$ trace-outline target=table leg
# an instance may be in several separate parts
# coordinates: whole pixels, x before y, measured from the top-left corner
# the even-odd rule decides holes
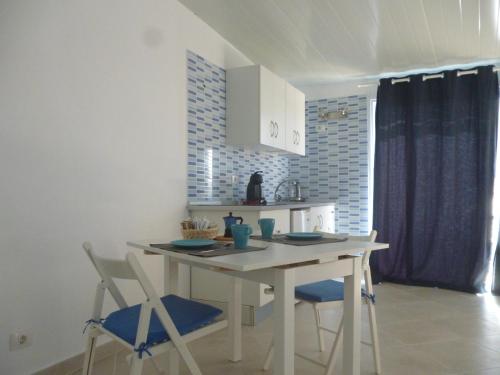
[[[179,284],[178,286],[179,278],[179,263],[172,258],[168,256],[164,256],[164,294],[178,294]]]
[[[352,275],[346,276],[344,284],[344,325],[343,348],[343,375],[360,375],[360,341],[361,337],[360,332],[361,308],[361,261],[361,257],[352,258],[353,264],[353,271]]]
[[[233,276],[231,284],[231,289],[230,298],[228,302],[229,338],[229,346],[230,344],[229,352],[231,355],[230,360],[234,362],[240,361],[242,358],[242,325],[241,321],[242,311],[242,280]]]
[[[179,289],[178,281],[179,279],[179,273],[178,269],[180,264],[168,256],[164,256],[164,294],[177,294]],[[171,348],[168,353],[168,361],[169,375],[179,375],[179,356],[178,352],[175,348]]]
[[[294,320],[295,310],[295,297],[294,293],[295,285],[295,276],[294,269],[281,269],[275,268],[274,299],[273,307],[274,343],[275,347],[274,354],[274,375],[294,375],[294,359],[295,345],[294,341],[295,331],[295,324]]]

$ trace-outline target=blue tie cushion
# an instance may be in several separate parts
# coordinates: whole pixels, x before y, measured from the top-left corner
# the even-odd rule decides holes
[[[222,312],[221,310],[209,305],[182,298],[175,295],[168,295],[161,298],[161,301],[165,307],[181,336],[196,330],[213,322]],[[135,345],[141,305],[139,304],[110,313],[103,323],[103,327],[133,346]],[[145,345],[148,346],[167,341],[170,339],[159,319],[155,311],[153,310],[150,322],[148,337]]]
[[[325,280],[318,282],[312,283],[299,286],[295,288],[295,295],[297,299],[313,302],[321,302],[340,301],[344,300],[344,283],[339,281],[331,280]]]

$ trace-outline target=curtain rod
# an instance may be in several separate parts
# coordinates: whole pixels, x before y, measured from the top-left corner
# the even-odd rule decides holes
[[[437,73],[439,74],[435,74],[423,75],[422,78],[423,81],[430,80],[428,79],[444,78],[444,73]],[[467,75],[478,74],[478,70],[477,69],[473,69],[471,70],[461,71],[457,71],[457,77],[459,77]],[[391,82],[393,84],[406,82],[410,82],[410,77],[406,77],[404,78],[400,78],[392,79]],[[493,67],[492,71],[495,73],[499,71],[500,71],[500,67]]]

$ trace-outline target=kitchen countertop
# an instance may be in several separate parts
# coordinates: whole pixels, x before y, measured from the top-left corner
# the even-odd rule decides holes
[[[287,201],[276,203],[270,202],[266,205],[243,205],[238,202],[198,202],[190,202],[187,206],[188,210],[202,210],[219,211],[223,210],[236,211],[268,211],[272,210],[295,209],[334,205],[336,203],[332,200],[325,200],[321,201],[317,200],[310,200],[312,201],[298,202],[293,202]]]

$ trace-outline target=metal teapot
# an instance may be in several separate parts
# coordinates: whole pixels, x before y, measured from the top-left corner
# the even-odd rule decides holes
[[[241,217],[236,217],[232,215],[232,212],[229,212],[229,216],[227,216],[223,217],[225,228],[224,237],[232,237],[231,227],[233,224],[237,224],[238,219],[240,221],[239,224],[243,224],[243,218]]]

